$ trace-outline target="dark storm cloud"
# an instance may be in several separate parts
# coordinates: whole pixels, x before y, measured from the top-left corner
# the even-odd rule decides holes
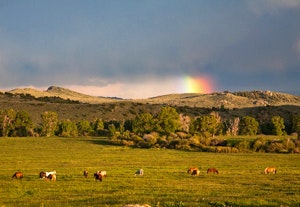
[[[105,86],[111,84],[141,83],[145,80],[185,76],[208,76],[215,80],[217,90],[263,89],[286,90],[295,90],[299,89],[300,45],[300,2],[295,0],[273,0],[211,1],[203,0],[197,1],[89,1],[26,1],[16,0],[4,2],[0,8],[0,87],[6,88],[27,85],[43,86],[52,85],[84,85]]]

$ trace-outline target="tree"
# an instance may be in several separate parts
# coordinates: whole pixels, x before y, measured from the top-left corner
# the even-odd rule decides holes
[[[198,132],[206,137],[210,136],[214,136],[219,128],[220,124],[220,122],[217,118],[216,116],[212,115],[202,115],[204,116],[197,117],[193,123],[193,128],[195,132]]]
[[[56,112],[46,111],[41,116],[42,120],[42,124],[41,135],[47,137],[49,137],[55,135],[55,131],[58,123],[58,116]]]
[[[162,107],[162,108],[158,114],[156,120],[157,118],[157,122],[156,127],[157,131],[163,134],[167,134],[168,135],[175,132],[175,131],[179,129],[180,125],[180,118],[175,108],[168,106],[164,106],[166,107]]]
[[[295,115],[297,116],[293,116],[292,121],[292,130],[298,134],[298,138],[300,138],[300,115]]]
[[[5,109],[0,111],[0,121],[1,135],[5,137],[8,137],[9,133],[14,129],[14,122],[16,114],[16,112],[12,109]]]
[[[239,117],[235,117],[234,119],[229,119],[226,123],[225,121],[226,129],[227,129],[226,134],[230,135],[235,136],[238,134],[239,129],[239,125],[240,119]]]
[[[108,127],[108,129],[110,133],[112,139],[116,139],[117,138],[117,134],[118,134],[117,130],[114,124],[109,124]]]
[[[64,120],[58,123],[58,132],[57,132],[59,136],[67,137],[78,136],[78,132],[77,127],[75,123],[69,120]]]
[[[102,134],[101,133],[104,129],[104,121],[103,123],[102,119],[97,118],[97,120],[96,118],[92,124],[93,128],[93,129],[96,135]]]
[[[181,131],[189,133],[190,130],[191,118],[187,115],[180,114],[179,117],[180,115],[180,129]]]
[[[82,120],[78,122],[77,123],[78,134],[82,136],[86,136],[92,134],[93,130],[93,129],[90,122],[86,120]]]
[[[255,118],[248,116],[244,116],[243,118],[242,116],[242,120],[241,118],[239,129],[240,127],[240,134],[243,135],[256,135],[258,131],[259,124],[257,120]]]
[[[30,116],[27,112],[23,111],[18,111],[20,112],[17,112],[14,123],[14,129],[13,136],[25,137],[31,135],[32,135],[33,128],[33,124],[32,120]]]
[[[150,133],[150,132],[154,131],[155,123],[155,121],[153,117],[150,113],[140,113],[142,114],[138,114],[133,121],[132,126],[132,131],[137,134],[142,135],[146,133]]]
[[[280,136],[284,134],[285,125],[284,124],[284,119],[282,117],[278,116],[274,116],[271,118],[272,130],[272,134],[274,135],[278,135]]]

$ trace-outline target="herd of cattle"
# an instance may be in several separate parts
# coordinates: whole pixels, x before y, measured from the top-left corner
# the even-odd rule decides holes
[[[39,174],[39,178],[41,179],[45,179],[47,181],[56,181],[56,171],[48,172],[41,171]],[[101,182],[104,177],[107,177],[107,172],[102,170],[100,171],[96,171],[94,174],[94,176],[95,180],[99,180]],[[191,174],[193,176],[199,176],[200,172],[200,170],[196,167],[192,167],[188,169],[187,173]],[[266,169],[265,167],[264,173],[267,174],[271,173],[276,174],[276,169],[273,167],[267,167]],[[22,179],[24,176],[22,172],[18,171],[13,174],[12,178],[18,179]],[[206,172],[209,173],[219,174],[219,171],[215,168],[208,168]],[[138,169],[135,173],[134,175],[137,176],[143,176],[144,174],[144,170],[142,169]],[[86,170],[84,170],[83,175],[86,179],[88,176],[88,171]]]

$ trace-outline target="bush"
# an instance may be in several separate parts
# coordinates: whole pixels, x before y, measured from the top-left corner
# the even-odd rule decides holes
[[[255,140],[254,141],[252,146],[252,150],[256,152],[264,152],[266,149],[266,143],[267,143],[265,139],[263,138],[258,138]]]
[[[250,149],[250,143],[247,141],[241,141],[243,142],[239,142],[235,147],[241,152],[248,152]]]
[[[143,136],[143,140],[149,144],[149,145],[153,145],[156,144],[157,140],[157,134],[153,133],[149,134],[146,134]]]
[[[287,151],[289,152],[293,152],[295,148],[295,144],[290,138],[286,138],[282,141],[284,142],[282,143]]]
[[[267,148],[266,152],[276,153],[280,153],[287,152],[287,151],[282,143],[276,142],[272,142]]]

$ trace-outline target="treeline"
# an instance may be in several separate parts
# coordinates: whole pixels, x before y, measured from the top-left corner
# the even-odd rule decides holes
[[[214,111],[206,115],[202,115],[192,118],[186,115],[178,113],[175,108],[168,106],[164,106],[157,114],[145,113],[137,114],[135,118],[121,121],[110,120],[104,121],[99,117],[92,121],[83,120],[75,122],[71,120],[59,120],[56,112],[47,111],[41,114],[41,123],[35,126],[32,121],[30,115],[25,111],[15,111],[11,109],[0,110],[0,135],[3,137],[36,137],[40,136],[44,137],[57,136],[65,137],[88,136],[108,136],[112,144],[131,146],[146,148],[163,148],[218,152],[248,152],[246,151],[289,153],[293,152],[300,153],[300,115],[294,115],[290,118],[288,127],[283,117],[277,116],[273,116],[268,122],[260,123],[254,117],[248,116],[229,118],[221,117],[219,113]],[[216,137],[227,135],[232,137],[240,135],[247,135],[254,136],[259,134],[274,135],[287,138],[275,140],[267,140],[261,136],[254,140],[249,141],[231,142]],[[292,139],[284,135],[290,135],[297,134],[298,139]]]

